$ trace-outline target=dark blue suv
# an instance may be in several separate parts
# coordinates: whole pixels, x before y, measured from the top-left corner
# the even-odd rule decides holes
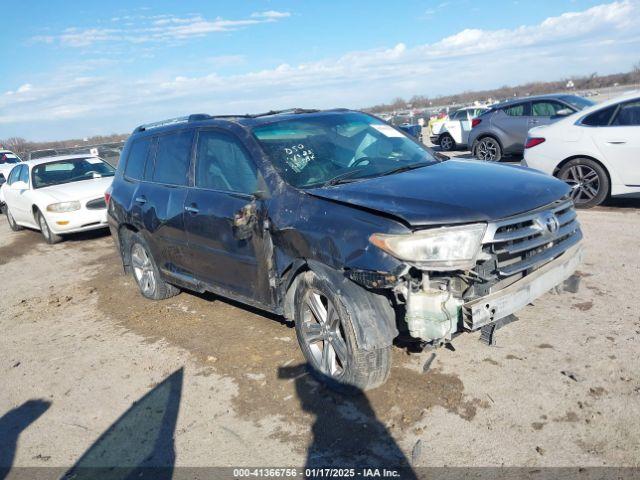
[[[381,385],[389,375],[392,341],[399,335],[436,346],[448,344],[460,332],[492,326],[571,276],[581,258],[581,233],[565,183],[531,170],[511,166],[438,159],[420,143],[374,116],[350,110],[317,111],[297,109],[256,115],[212,116],[201,114],[138,127],[126,142],[107,201],[110,227],[126,271],[132,272],[144,297],[159,300],[177,294],[180,289],[212,292],[286,317],[294,322],[300,346],[314,373],[336,387],[349,385],[364,389]]]

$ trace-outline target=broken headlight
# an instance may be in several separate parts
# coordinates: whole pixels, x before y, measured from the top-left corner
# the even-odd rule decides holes
[[[382,234],[378,233],[371,235],[369,239],[372,244],[401,260],[416,264],[427,270],[461,270],[473,268],[481,246],[482,239],[486,229],[487,224],[472,224],[461,226],[426,229],[407,234]]]

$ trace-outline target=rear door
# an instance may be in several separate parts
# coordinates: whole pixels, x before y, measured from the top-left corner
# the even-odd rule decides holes
[[[597,146],[611,166],[615,169],[617,175],[625,185],[634,186],[640,186],[640,98],[621,104],[608,124],[594,129],[594,139]]]
[[[24,224],[35,225],[33,214],[31,210],[32,205],[30,193],[29,170],[28,165],[19,165],[12,170],[5,188],[5,200],[11,211],[13,218],[19,223]]]
[[[193,175],[194,182],[188,194],[185,206],[185,224],[189,245],[189,267],[198,279],[208,284],[264,304],[271,304],[271,297],[264,248],[264,231],[259,220],[251,232],[237,230],[233,219],[256,207],[255,194],[259,175],[256,165],[240,140],[234,135],[226,131],[208,128],[200,130],[197,134]],[[260,210],[254,210],[257,218],[261,217]]]
[[[184,223],[184,211],[192,151],[193,129],[185,128],[154,136],[150,159],[147,162],[143,179],[134,198],[153,254],[159,268],[167,273],[190,274],[186,262],[187,239]]]
[[[491,121],[493,126],[500,130],[502,134],[503,150],[507,153],[513,153],[522,152],[529,128],[531,128],[529,123],[530,117],[530,102],[523,102],[517,104],[506,106],[497,111],[492,117]]]

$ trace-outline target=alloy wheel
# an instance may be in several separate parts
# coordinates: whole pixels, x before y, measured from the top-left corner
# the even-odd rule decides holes
[[[441,140],[440,145],[443,151],[449,151],[453,149],[453,142],[452,138],[448,136],[444,136]]]
[[[477,157],[478,159],[488,161],[496,161],[498,154],[498,149],[497,145],[495,141],[491,139],[482,139],[476,149]]]
[[[325,296],[314,290],[309,290],[304,301],[302,326],[300,330],[304,341],[310,353],[310,360],[315,368],[326,375],[335,378],[340,377],[344,372],[348,356],[347,344],[344,337],[338,312],[330,300]]]
[[[598,195],[600,188],[600,179],[597,172],[589,166],[585,165],[574,165],[564,172],[561,177],[565,182],[571,186],[571,196],[575,203],[586,203],[590,201]]]
[[[154,270],[149,255],[144,247],[141,244],[137,243],[132,247],[131,260],[136,280],[144,294],[148,295],[152,295],[156,288],[156,280]]]

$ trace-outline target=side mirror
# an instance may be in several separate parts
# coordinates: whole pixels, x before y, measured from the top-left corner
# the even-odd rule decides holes
[[[565,109],[561,109],[556,112],[556,116],[562,117],[570,115],[575,112],[568,108],[563,108]]]
[[[28,189],[28,185],[26,182],[22,181],[16,181],[12,183],[10,187],[15,190],[26,190]]]
[[[6,183],[6,180],[3,174],[0,174],[0,186],[1,186]]]

